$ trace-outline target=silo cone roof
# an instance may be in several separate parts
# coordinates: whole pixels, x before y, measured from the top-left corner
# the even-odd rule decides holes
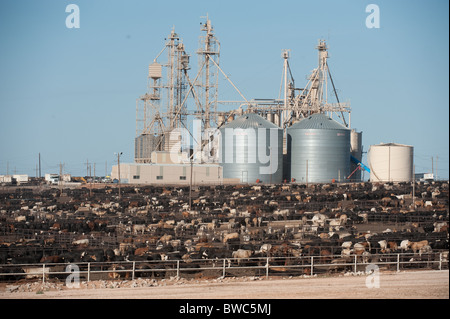
[[[254,113],[246,113],[248,114],[244,114],[233,121],[223,126],[222,128],[237,128],[242,129],[255,128],[253,129],[260,128],[273,128],[280,129],[278,126],[265,119],[259,115]]]
[[[325,114],[317,113],[303,119],[296,123],[291,126],[290,129],[315,129],[336,130],[348,130],[348,128],[330,118]]]

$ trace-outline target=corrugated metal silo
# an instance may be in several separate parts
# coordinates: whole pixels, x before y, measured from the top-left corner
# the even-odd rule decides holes
[[[258,181],[265,183],[281,183],[283,175],[283,154],[282,150],[283,142],[283,130],[257,114],[249,113],[241,116],[221,128],[220,164],[223,168],[223,179],[239,179],[241,183],[254,183]]]
[[[135,162],[140,163],[147,163],[151,161],[151,153],[156,150],[161,150],[164,146],[164,141],[161,135],[146,134],[142,134],[135,138]]]
[[[288,130],[288,150],[290,154],[290,161],[291,177],[298,183],[328,183],[328,182],[344,180],[350,174],[350,130],[344,126],[333,120],[324,114],[314,114],[292,125]]]
[[[369,149],[368,156],[369,167],[371,171],[370,176],[370,182],[412,182],[413,166],[413,146],[393,143],[385,143],[387,144],[371,145]]]

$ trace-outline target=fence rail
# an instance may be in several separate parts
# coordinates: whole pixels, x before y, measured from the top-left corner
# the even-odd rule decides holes
[[[351,255],[344,257],[340,255],[328,256],[284,257],[274,257],[235,259],[200,259],[187,262],[180,260],[154,261],[93,262],[42,264],[0,264],[0,281],[17,281],[25,279],[46,281],[55,278],[64,280],[69,276],[75,274],[82,281],[117,279],[158,278],[182,277],[187,278],[201,275],[206,277],[273,276],[287,276],[312,275],[337,272],[348,272],[352,273],[365,272],[369,265],[375,265],[381,269],[400,270],[421,268],[441,270],[448,269],[448,251],[424,254],[420,255],[411,253],[383,254],[367,256]]]

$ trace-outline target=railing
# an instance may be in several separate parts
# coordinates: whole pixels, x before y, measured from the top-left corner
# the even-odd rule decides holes
[[[354,273],[365,272],[369,265],[375,265],[381,269],[387,269],[396,271],[422,268],[439,270],[448,269],[448,251],[423,254],[422,255],[410,253],[382,254],[367,256],[355,255],[343,256],[339,255],[329,256],[281,257],[215,259],[200,259],[187,262],[180,260],[154,261],[91,262],[43,264],[0,264],[0,281],[16,281],[25,279],[46,281],[55,278],[65,280],[70,276],[76,276],[82,281],[117,279],[155,278],[160,279],[174,277],[194,278],[198,276],[210,277],[271,276],[285,276],[318,275],[326,273],[341,272]]]

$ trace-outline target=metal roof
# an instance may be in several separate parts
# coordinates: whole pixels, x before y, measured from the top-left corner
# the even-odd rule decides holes
[[[389,146],[398,147],[413,147],[410,145],[408,145],[395,143],[390,142],[392,143],[382,143],[375,145],[371,145],[372,148],[372,146],[375,147],[385,147]]]
[[[239,117],[233,121],[223,126],[222,128],[238,128],[242,129],[253,128],[273,128],[280,129],[278,126],[265,119],[259,115],[254,113],[246,113]]]
[[[337,130],[348,130],[348,128],[330,118],[325,114],[320,113],[316,113],[292,125],[289,129],[314,129]]]

